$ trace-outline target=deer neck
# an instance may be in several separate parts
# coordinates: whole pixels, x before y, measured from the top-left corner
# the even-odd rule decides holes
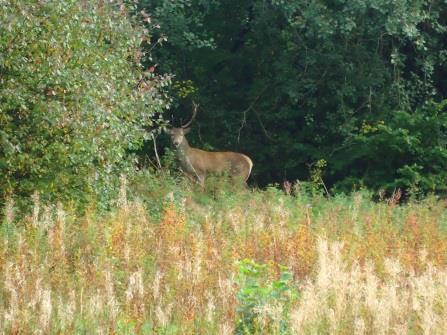
[[[190,158],[190,152],[191,148],[188,142],[185,137],[177,149],[177,150],[176,154],[182,168],[185,172],[192,174],[198,177],[197,172]]]
[[[183,162],[185,162],[187,159],[190,149],[190,147],[188,142],[185,137],[183,140],[180,144],[177,149],[177,155],[179,160]]]

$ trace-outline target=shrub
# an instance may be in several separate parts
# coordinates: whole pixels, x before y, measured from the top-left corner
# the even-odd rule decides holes
[[[236,334],[252,334],[256,333],[285,334],[291,333],[288,326],[289,310],[291,304],[297,297],[297,292],[292,286],[293,275],[284,267],[280,266],[280,274],[279,279],[273,280],[269,280],[269,268],[267,264],[258,264],[253,261],[248,259],[243,259],[239,264],[239,284],[241,287],[237,295],[239,303],[237,310],[236,330]]]
[[[51,200],[63,200],[74,199],[81,203],[91,195],[103,200],[108,199],[115,193],[120,173],[131,173],[134,159],[129,153],[138,148],[149,134],[145,129],[156,129],[158,125],[154,120],[154,115],[168,105],[168,101],[161,88],[169,83],[169,77],[159,77],[149,70],[144,72],[140,62],[144,54],[139,50],[142,43],[150,43],[149,31],[138,23],[123,4],[66,0],[53,2],[5,0],[0,13],[0,160],[0,200],[14,194],[24,197],[37,190]]]

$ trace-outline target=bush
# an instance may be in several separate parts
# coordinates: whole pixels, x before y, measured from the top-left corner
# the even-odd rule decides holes
[[[388,122],[380,121],[374,124],[365,122],[359,132],[353,140],[339,156],[339,163],[332,166],[334,171],[348,171],[350,177],[337,184],[338,189],[348,189],[352,188],[353,181],[375,189],[383,189],[390,192],[398,188],[405,190],[407,195],[418,196],[430,193],[447,194],[447,151],[446,147],[447,139],[447,120],[446,113],[447,99],[439,103],[431,102],[413,112],[395,111],[392,117]]]
[[[134,160],[130,152],[140,147],[145,137],[151,135],[146,129],[157,129],[158,123],[154,122],[154,115],[168,105],[168,101],[161,88],[169,83],[169,77],[159,77],[150,71],[143,71],[141,64],[144,55],[140,50],[141,43],[150,43],[149,31],[130,16],[127,7],[116,3],[65,1],[50,2],[5,0],[0,11],[0,174],[0,200],[12,195],[27,196],[35,191],[42,193],[50,200],[63,200],[76,199],[76,203],[82,203],[92,196],[102,201],[108,199],[116,192],[119,174],[132,172]]]
[[[251,260],[245,259],[239,263],[239,280],[240,290],[237,295],[239,303],[237,310],[236,334],[261,334],[267,331],[271,334],[287,334],[291,332],[288,326],[289,313],[289,309],[292,303],[297,299],[298,295],[297,291],[293,288],[292,283],[293,276],[286,267],[280,266],[280,278],[276,280],[269,280],[268,275],[269,267],[265,264],[258,264]]]

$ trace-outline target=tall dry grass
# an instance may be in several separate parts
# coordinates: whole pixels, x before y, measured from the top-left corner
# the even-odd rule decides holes
[[[12,202],[6,206],[0,236],[0,331],[5,334],[51,333],[122,334],[234,334],[237,319],[238,261],[247,258],[272,265],[271,280],[278,278],[278,264],[287,266],[294,275],[293,287],[299,294],[290,311],[288,331],[299,334],[445,334],[447,322],[447,253],[446,210],[441,202],[434,200],[400,206],[387,203],[373,204],[361,194],[333,199],[284,196],[277,190],[215,194],[210,201],[192,197],[178,199],[168,196],[162,200],[162,216],[153,215],[141,201],[128,201],[123,190],[117,205],[109,214],[100,216],[91,211],[80,217],[58,205],[54,207],[42,206],[36,196],[34,209],[30,215],[17,217]],[[282,305],[256,306],[269,314],[268,323],[280,322]],[[281,327],[268,327],[281,333]]]
[[[367,263],[363,266],[355,262],[350,266],[342,259],[343,243],[328,244],[326,240],[320,239],[317,244],[318,252],[318,263],[316,277],[305,282],[301,288],[302,294],[300,300],[291,313],[291,325],[294,333],[301,334],[447,334],[447,269],[443,267],[435,267],[430,263],[426,263],[425,253],[421,253],[420,261],[425,264],[425,269],[418,273],[411,269],[406,269],[396,260],[388,258],[384,260],[385,267],[384,276],[380,277],[375,273],[373,263]]]

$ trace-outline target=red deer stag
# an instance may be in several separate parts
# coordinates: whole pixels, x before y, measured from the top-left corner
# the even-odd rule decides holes
[[[245,183],[251,172],[253,164],[250,158],[244,154],[233,152],[211,152],[191,147],[188,142],[185,136],[190,130],[190,127],[197,113],[197,105],[193,103],[193,114],[191,119],[185,124],[177,128],[172,128],[168,130],[172,142],[176,150],[176,154],[182,169],[187,176],[192,180],[196,180],[203,186],[207,175],[212,173],[223,174],[227,174],[232,177],[242,179]]]

